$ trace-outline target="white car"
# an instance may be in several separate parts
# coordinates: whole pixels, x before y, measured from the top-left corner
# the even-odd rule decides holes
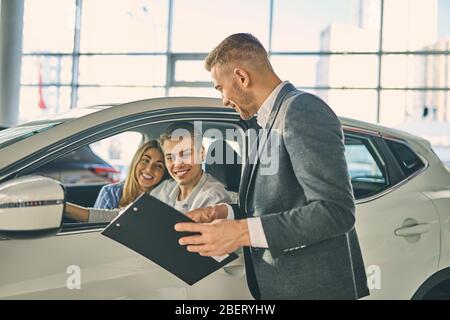
[[[94,200],[101,185],[63,185],[52,179],[36,175],[40,168],[77,149],[117,135],[132,132],[144,140],[157,138],[162,130],[170,123],[181,120],[202,121],[203,130],[216,133],[205,138],[206,147],[223,138],[241,160],[247,149],[246,143],[227,133],[236,131],[241,138],[253,122],[240,120],[239,115],[231,109],[222,107],[220,99],[200,98],[158,98],[116,105],[75,109],[66,113],[25,124],[0,132],[0,238],[0,299],[252,299],[246,281],[242,257],[190,287],[162,268],[131,250],[102,235],[106,223],[87,224],[67,221],[63,214],[65,199],[85,201],[88,193]],[[434,153],[426,140],[395,130],[372,124],[341,118],[344,130],[348,165],[357,203],[356,226],[365,263],[371,295],[366,299],[399,299],[450,298],[450,173]],[[235,194],[238,190],[242,165],[236,164],[205,164],[205,169],[227,185],[229,192]]]

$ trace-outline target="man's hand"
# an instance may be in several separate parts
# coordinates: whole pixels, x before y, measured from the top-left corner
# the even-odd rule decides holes
[[[179,223],[175,225],[175,230],[199,233],[201,235],[186,236],[178,240],[181,245],[187,245],[187,250],[191,252],[196,252],[203,256],[220,256],[233,252],[242,246],[250,246],[250,237],[246,220],[217,220],[209,224],[188,223]]]
[[[200,208],[186,213],[187,216],[193,220],[198,223],[208,223],[218,219],[226,219],[228,215],[228,209],[226,205],[224,204],[219,204],[221,205],[217,205],[210,207]]]

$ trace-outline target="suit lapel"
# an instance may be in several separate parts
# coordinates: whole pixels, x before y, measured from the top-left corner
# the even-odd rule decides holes
[[[240,199],[241,209],[244,204],[244,210],[247,214],[247,203],[248,195],[252,181],[255,175],[256,169],[258,167],[261,153],[266,143],[271,131],[277,115],[283,102],[288,94],[296,89],[293,85],[289,83],[282,88],[275,101],[274,106],[271,112],[270,116],[263,134],[258,136],[258,139],[261,139],[258,147],[256,142],[252,147],[252,151],[250,152],[255,152],[254,148],[256,147],[258,149],[256,151],[258,155],[254,164],[252,165],[247,162],[244,170],[243,179],[241,184],[240,195]]]
[[[258,137],[257,136],[255,141],[253,141],[249,138],[248,137],[249,152],[248,152],[241,180],[239,191],[239,203],[243,205],[245,201],[244,197],[246,193],[247,187],[249,181],[250,175],[255,164],[255,162],[250,163],[251,156],[249,156],[255,154],[259,151],[257,150],[258,146],[258,141],[256,141],[260,138]],[[247,130],[251,130],[256,129],[252,127]],[[257,129],[259,133],[260,130]],[[256,128],[259,128],[258,125]],[[254,161],[254,159],[251,160]]]

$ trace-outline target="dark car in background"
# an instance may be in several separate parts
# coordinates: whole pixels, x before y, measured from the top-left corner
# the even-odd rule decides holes
[[[35,173],[44,176],[53,178],[59,181],[65,185],[80,184],[104,184],[117,182],[119,171],[93,152],[89,146],[84,146],[74,151],[73,151],[66,155],[40,167]]]
[[[107,184],[118,182],[120,178],[120,171],[103,159],[93,151],[89,145],[85,145],[80,148],[71,151],[67,154],[43,165],[36,169],[31,171],[30,174],[45,176],[60,181],[62,184],[71,188],[72,192],[67,195],[67,200],[80,205],[90,207],[94,205],[96,198],[101,187]],[[8,126],[0,125],[0,131],[10,128]]]
[[[67,201],[91,208],[94,204],[101,186],[111,183],[119,182],[120,171],[115,168],[93,152],[89,145],[86,145],[40,167],[31,173],[34,174],[52,178],[61,182],[62,184],[71,188],[71,192],[67,196]]]

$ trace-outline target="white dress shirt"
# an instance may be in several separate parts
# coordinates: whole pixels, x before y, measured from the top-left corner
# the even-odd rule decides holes
[[[223,184],[209,174],[203,172],[202,176],[187,198],[182,201],[177,200],[180,192],[180,188],[177,183],[172,179],[167,179],[163,181],[156,187],[150,191],[150,194],[165,203],[173,207],[182,213],[186,213],[195,209],[211,206],[220,203],[226,203],[231,202],[231,198]],[[111,221],[120,213],[122,209],[99,209],[89,208],[89,223],[98,222],[107,222]],[[234,218],[231,214],[229,218]]]
[[[269,120],[270,115],[274,106],[275,101],[279,93],[284,86],[290,82],[284,81],[277,86],[266,99],[258,111],[257,116],[257,123],[261,128],[265,129],[267,124]],[[252,247],[268,248],[268,244],[262,225],[261,219],[258,217],[251,218],[247,218],[247,221],[251,244]],[[233,209],[230,205],[226,204],[228,208],[228,218],[234,215]]]
[[[187,198],[181,201],[177,200],[181,190],[177,182],[172,179],[167,179],[162,182],[150,192],[150,194],[165,203],[173,207],[182,213],[186,213],[195,209],[206,207],[219,203],[227,203],[231,202],[231,198],[223,184],[207,173],[203,172],[200,179]]]

